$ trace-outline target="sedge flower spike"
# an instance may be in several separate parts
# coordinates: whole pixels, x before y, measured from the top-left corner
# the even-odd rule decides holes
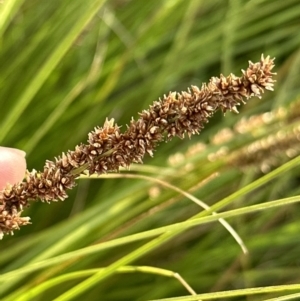
[[[253,96],[260,97],[264,90],[273,90],[274,83],[272,70],[274,66],[273,59],[262,55],[261,60],[256,63],[249,62],[249,66],[246,70],[242,70],[243,75],[239,77],[232,74],[228,76],[213,77],[208,84],[203,84],[201,88],[193,86],[185,92],[171,92],[152,104],[149,109],[141,112],[137,120],[132,119],[123,134],[118,125],[114,124],[114,120],[106,120],[103,127],[97,127],[88,134],[88,144],[76,145],[75,150],[64,153],[53,161],[46,161],[43,172],[27,171],[24,181],[14,185],[8,185],[0,193],[0,236],[11,234],[22,226],[30,223],[30,218],[21,216],[23,209],[29,205],[29,201],[40,200],[48,203],[52,201],[63,200],[67,198],[66,190],[71,189],[75,186],[75,180],[82,174],[101,174],[113,171],[118,171],[119,167],[127,167],[132,163],[141,163],[145,154],[153,155],[153,151],[160,142],[170,140],[176,136],[183,139],[186,133],[189,137],[194,134],[198,134],[217,110],[238,112],[237,107]]]

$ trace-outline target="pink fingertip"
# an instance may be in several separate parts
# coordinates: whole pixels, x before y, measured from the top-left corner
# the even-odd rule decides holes
[[[21,181],[22,181],[25,175],[26,167],[26,160],[25,158],[26,154],[24,151],[17,149],[5,147],[0,147],[0,189],[3,189],[8,184],[12,185]]]

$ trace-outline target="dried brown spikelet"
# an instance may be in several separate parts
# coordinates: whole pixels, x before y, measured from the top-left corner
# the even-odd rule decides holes
[[[228,163],[242,169],[246,169],[251,166],[260,171],[264,173],[269,172],[272,167],[277,166],[288,159],[294,157],[300,153],[300,148],[299,144],[300,138],[300,126],[297,126],[290,130],[280,130],[276,133],[268,136],[256,141],[240,150],[233,153],[228,157]]]
[[[273,110],[272,111],[242,119],[235,125],[233,130],[229,131],[229,135],[222,130],[211,139],[214,144],[225,143],[225,139],[240,133],[248,133],[255,137],[273,128],[273,133],[266,136],[226,156],[226,160],[232,165],[243,170],[246,170],[251,167],[260,172],[267,173],[273,168],[285,162],[290,158],[294,157],[300,154],[300,148],[299,144],[300,138],[300,127],[298,126],[300,102],[297,100],[287,107],[280,107]],[[213,158],[220,158],[225,156],[220,156],[216,153]]]
[[[291,122],[295,120],[298,120],[300,115],[300,99],[299,95],[297,100],[293,101],[290,107],[287,111],[289,121]]]
[[[28,202],[37,199],[48,202],[67,198],[66,190],[75,187],[75,178],[84,173],[95,174],[101,174],[111,171],[116,171],[121,167],[128,167],[132,162],[141,163],[146,153],[152,156],[155,148],[163,140],[169,141],[176,136],[182,139],[186,135],[198,134],[216,111],[220,108],[223,112],[230,111],[237,112],[237,106],[253,96],[261,97],[264,89],[273,90],[272,68],[274,67],[273,59],[262,56],[260,62],[256,63],[249,62],[249,66],[240,78],[232,74],[225,78],[222,74],[219,78],[213,77],[207,85],[203,84],[201,89],[193,85],[187,92],[171,92],[152,104],[149,109],[141,112],[138,120],[132,119],[125,132],[121,133],[119,127],[111,120],[106,120],[103,127],[98,127],[88,134],[88,144],[81,144],[75,147],[75,151],[69,151],[52,161],[47,161],[42,172],[31,171],[27,173],[25,181],[11,186],[0,192],[0,234],[10,234],[21,226],[29,223],[29,218],[20,217],[23,207],[28,206]]]

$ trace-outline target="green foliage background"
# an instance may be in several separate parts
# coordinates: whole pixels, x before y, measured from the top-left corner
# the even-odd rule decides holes
[[[199,136],[160,145],[153,159],[147,157],[143,166],[133,166],[129,173],[133,176],[147,175],[153,179],[124,178],[128,171],[122,170],[118,178],[101,177],[93,180],[81,179],[66,201],[49,204],[35,203],[23,213],[32,218],[32,224],[3,239],[0,250],[0,299],[7,300],[150,300],[186,296],[179,300],[193,300],[179,281],[151,268],[156,267],[179,273],[197,293],[212,293],[207,298],[213,298],[214,292],[275,285],[298,284],[300,289],[299,205],[295,203],[278,207],[267,206],[267,202],[299,195],[299,158],[283,166],[300,152],[297,143],[291,144],[284,138],[299,136],[300,66],[300,3],[296,0],[231,0],[226,1],[168,0],[141,1],[137,0],[72,0],[4,0],[0,7],[0,110],[1,114],[0,137],[1,145],[24,149],[27,153],[28,170],[41,170],[46,159],[51,159],[87,139],[87,133],[104,122],[106,117],[113,118],[125,129],[131,118],[165,93],[184,90],[192,84],[198,85],[221,73],[239,75],[248,65],[248,60],[259,61],[261,53],[276,58],[277,82],[274,93],[268,92],[260,99],[251,99],[247,105],[240,108],[240,114],[217,114]],[[171,239],[147,236],[142,232],[182,222],[202,211],[200,207],[173,189],[157,183],[155,179],[169,183],[212,205],[235,192],[235,196],[220,211],[243,208],[248,215],[238,214],[228,220],[243,240],[249,252],[245,254],[229,233],[216,221],[191,227],[189,222],[167,233],[178,233]],[[247,131],[235,131],[231,139],[216,145],[214,136],[225,128],[233,129],[239,120],[245,120]],[[263,145],[260,139],[270,139],[261,159],[257,154],[248,166],[245,148],[256,141],[258,150]],[[269,295],[251,295],[250,290],[235,300],[263,300],[296,292],[278,291],[273,289]],[[72,252],[89,246],[106,248],[76,256]],[[232,153],[240,155],[242,159],[234,166],[229,159]],[[277,167],[282,168],[271,177],[256,181]],[[252,214],[249,205],[260,204],[261,212]],[[129,269],[128,265],[150,267],[141,271]],[[130,241],[127,235],[140,234],[140,239]],[[119,245],[113,246],[117,238],[126,236]],[[250,184],[248,194],[240,190]],[[276,139],[285,141],[280,146]],[[230,294],[226,300],[233,300]]]

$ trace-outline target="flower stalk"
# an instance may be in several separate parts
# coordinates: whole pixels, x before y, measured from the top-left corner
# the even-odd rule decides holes
[[[201,88],[193,86],[185,92],[171,92],[152,104],[148,110],[142,110],[137,120],[132,119],[125,132],[121,133],[119,125],[115,124],[113,119],[105,121],[103,127],[97,127],[88,134],[88,143],[77,145],[74,150],[63,153],[53,161],[46,160],[43,172],[27,171],[24,181],[14,185],[8,185],[0,193],[0,238],[5,234],[11,234],[22,226],[30,223],[30,217],[20,217],[24,207],[28,207],[31,201],[38,200],[49,203],[52,201],[63,200],[67,198],[66,190],[71,189],[75,186],[75,180],[82,174],[89,175],[96,174],[100,175],[107,172],[118,171],[119,167],[127,167],[132,163],[141,163],[146,153],[153,157],[153,152],[160,142],[170,140],[175,136],[182,138],[187,135],[199,134],[214,113],[219,110],[223,112],[232,111],[238,113],[237,106],[254,96],[260,98],[264,90],[273,90],[274,83],[272,70],[274,66],[273,59],[262,56],[260,62],[256,63],[249,62],[249,66],[246,71],[242,70],[243,75],[239,78],[232,74],[227,77],[223,76],[211,78],[208,84],[203,84]]]

